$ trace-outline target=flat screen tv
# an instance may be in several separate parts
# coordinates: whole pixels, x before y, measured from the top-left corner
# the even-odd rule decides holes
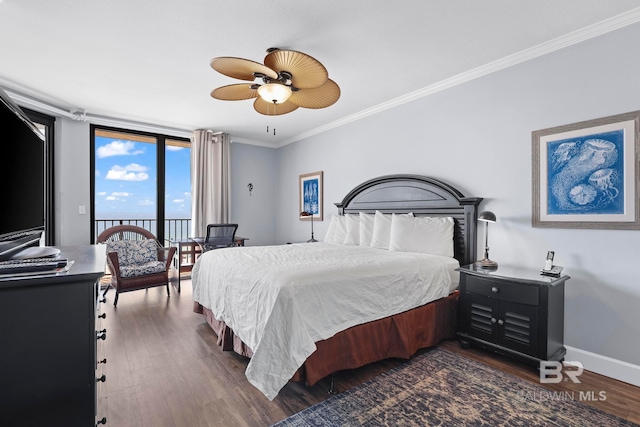
[[[5,92],[0,87],[0,138],[2,149],[2,157],[0,171],[0,181],[2,197],[0,212],[0,260],[6,260],[25,248],[38,245],[45,227],[45,199],[46,195],[45,168],[45,139],[43,134]]]

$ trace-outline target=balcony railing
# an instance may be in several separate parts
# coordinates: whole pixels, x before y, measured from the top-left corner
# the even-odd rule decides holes
[[[101,219],[95,221],[94,225],[96,238],[103,230],[118,225],[134,225],[145,229],[157,235],[157,219]],[[164,233],[165,237],[164,245],[168,247],[171,240],[182,240],[190,237],[191,219],[166,219],[164,222]]]

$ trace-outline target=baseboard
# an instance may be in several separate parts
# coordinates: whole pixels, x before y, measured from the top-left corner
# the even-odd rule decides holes
[[[576,348],[565,346],[567,350],[565,361],[580,361],[583,365],[584,369],[627,383],[640,387],[640,366]]]

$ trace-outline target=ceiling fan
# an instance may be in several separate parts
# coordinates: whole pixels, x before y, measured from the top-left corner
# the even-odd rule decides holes
[[[321,63],[309,55],[291,50],[282,50],[278,48],[269,48],[263,64],[245,59],[233,57],[218,57],[211,60],[210,64],[213,69],[224,75],[242,80],[249,81],[260,79],[263,83],[245,83],[228,85],[216,88],[211,93],[211,97],[222,100],[243,100],[255,98],[254,109],[259,113],[265,115],[281,115],[294,111],[299,107],[315,109],[325,108],[335,103],[340,98],[340,88],[333,80],[329,79],[327,70]]]

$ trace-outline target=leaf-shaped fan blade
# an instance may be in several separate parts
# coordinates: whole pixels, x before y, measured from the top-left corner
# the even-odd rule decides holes
[[[211,93],[211,97],[222,100],[244,100],[254,98],[258,96],[257,90],[251,88],[253,84],[236,84],[224,86],[214,89]]]
[[[341,92],[339,87],[333,80],[328,79],[325,84],[317,88],[307,89],[302,89],[293,92],[288,101],[289,102],[304,108],[317,109],[324,108],[332,105],[339,99]]]
[[[265,115],[272,116],[286,114],[295,110],[299,107],[298,106],[288,101],[280,104],[274,104],[266,101],[259,97],[254,101],[254,109],[259,113]]]
[[[291,73],[293,86],[300,88],[316,88],[324,84],[328,78],[328,73],[325,67],[318,61],[310,56],[300,52],[288,50],[276,50],[266,55],[264,62],[266,66],[278,72],[285,71]]]
[[[261,73],[273,79],[278,77],[277,73],[272,69],[257,62],[245,59],[232,57],[218,57],[210,60],[210,65],[212,68],[220,73],[230,77],[248,81],[252,81],[256,78],[253,73]]]

